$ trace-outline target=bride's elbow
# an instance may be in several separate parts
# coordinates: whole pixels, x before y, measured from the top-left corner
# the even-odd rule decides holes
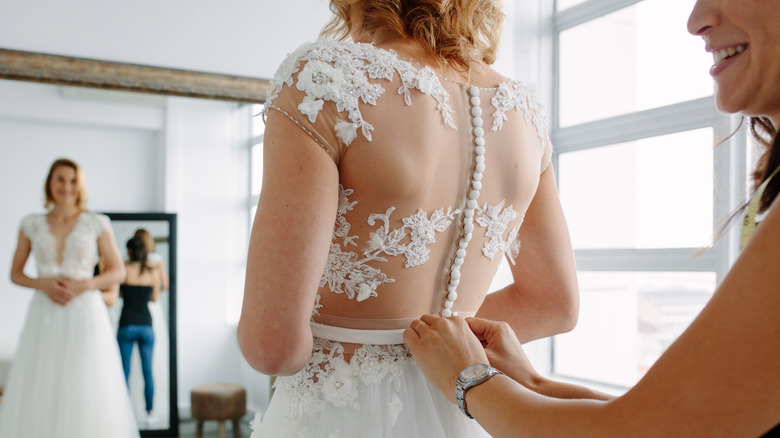
[[[553,315],[553,319],[556,325],[555,330],[556,334],[564,333],[572,331],[576,326],[578,322],[580,304],[578,287],[574,285],[562,288],[561,293],[557,294],[557,299],[551,301],[549,313]]]
[[[254,369],[263,374],[270,375],[291,375],[303,368],[309,359],[311,352],[312,341],[310,337],[308,339],[298,336],[283,335],[279,333],[274,333],[270,330],[259,330],[247,324],[239,322],[237,333],[239,347],[248,364]]]

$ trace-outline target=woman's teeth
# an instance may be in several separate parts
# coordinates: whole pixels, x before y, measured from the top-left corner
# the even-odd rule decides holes
[[[714,60],[714,64],[717,65],[726,59],[736,54],[744,52],[748,46],[745,44],[735,46],[726,48],[718,50],[712,52]]]

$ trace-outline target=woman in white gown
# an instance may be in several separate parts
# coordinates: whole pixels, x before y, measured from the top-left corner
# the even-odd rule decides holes
[[[285,60],[272,81],[266,104],[263,185],[250,242],[244,301],[238,331],[239,344],[248,362],[261,373],[280,376],[268,410],[254,422],[255,436],[278,437],[444,438],[488,436],[480,426],[458,411],[421,374],[403,343],[402,333],[412,320],[426,313],[474,315],[508,321],[524,342],[572,329],[579,307],[574,260],[550,164],[551,146],[542,109],[526,83],[505,78],[489,67],[495,58],[503,15],[497,1],[331,0],[336,16],[324,33],[337,37],[302,46]],[[514,283],[487,296],[493,277],[503,256],[511,258]]]
[[[124,269],[107,216],[86,211],[86,193],[83,173],[78,165],[70,160],[60,159],[52,164],[45,186],[47,214],[29,214],[22,221],[11,272],[11,280],[18,285],[35,289],[0,408],[0,436],[4,438],[62,438],[138,437],[139,433],[131,409],[117,345],[100,291],[109,289],[124,278]],[[36,279],[25,274],[24,268],[31,252],[35,258],[38,274]],[[100,275],[93,276],[95,267],[101,257],[104,270]]]

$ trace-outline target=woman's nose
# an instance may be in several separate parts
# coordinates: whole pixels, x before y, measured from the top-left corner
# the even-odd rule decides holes
[[[714,25],[717,17],[713,0],[697,0],[687,22],[687,31],[693,35],[703,35],[708,29]]]

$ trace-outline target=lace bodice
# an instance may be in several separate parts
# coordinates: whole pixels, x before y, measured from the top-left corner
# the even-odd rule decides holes
[[[62,262],[58,263],[58,256],[54,237],[51,233],[45,214],[32,214],[25,217],[21,223],[21,229],[24,234],[31,242],[39,277],[61,277],[75,279],[91,278],[99,259],[97,244],[98,237],[106,230],[110,229],[110,222],[106,215],[84,212],[79,215],[72,231],[66,238],[62,254]]]
[[[300,47],[283,62],[271,83],[264,111],[276,110],[291,120],[325,150],[340,169],[339,202],[331,245],[314,309],[315,316],[333,300],[323,294],[331,292],[354,302],[370,302],[405,282],[403,270],[420,270],[417,279],[428,276],[437,285],[430,309],[437,312],[449,301],[454,302],[461,272],[482,269],[493,273],[502,254],[516,255],[521,245],[517,238],[523,218],[537,185],[540,171],[544,171],[550,162],[551,147],[541,106],[526,83],[505,79],[492,88],[469,87],[437,74],[434,68],[401,58],[397,53],[368,44],[328,41],[320,41]],[[390,179],[406,177],[413,190],[382,191],[383,181],[374,175],[360,177],[361,162],[369,159],[382,162]],[[431,178],[421,178],[403,166],[417,159],[432,164],[419,166]],[[464,261],[469,253],[469,259],[484,258],[484,263]],[[487,285],[483,279],[478,285],[484,295]],[[409,127],[409,133],[398,131],[398,127]],[[468,246],[473,231],[476,242]],[[384,199],[398,200],[390,205]],[[417,148],[408,146],[423,141]]]

